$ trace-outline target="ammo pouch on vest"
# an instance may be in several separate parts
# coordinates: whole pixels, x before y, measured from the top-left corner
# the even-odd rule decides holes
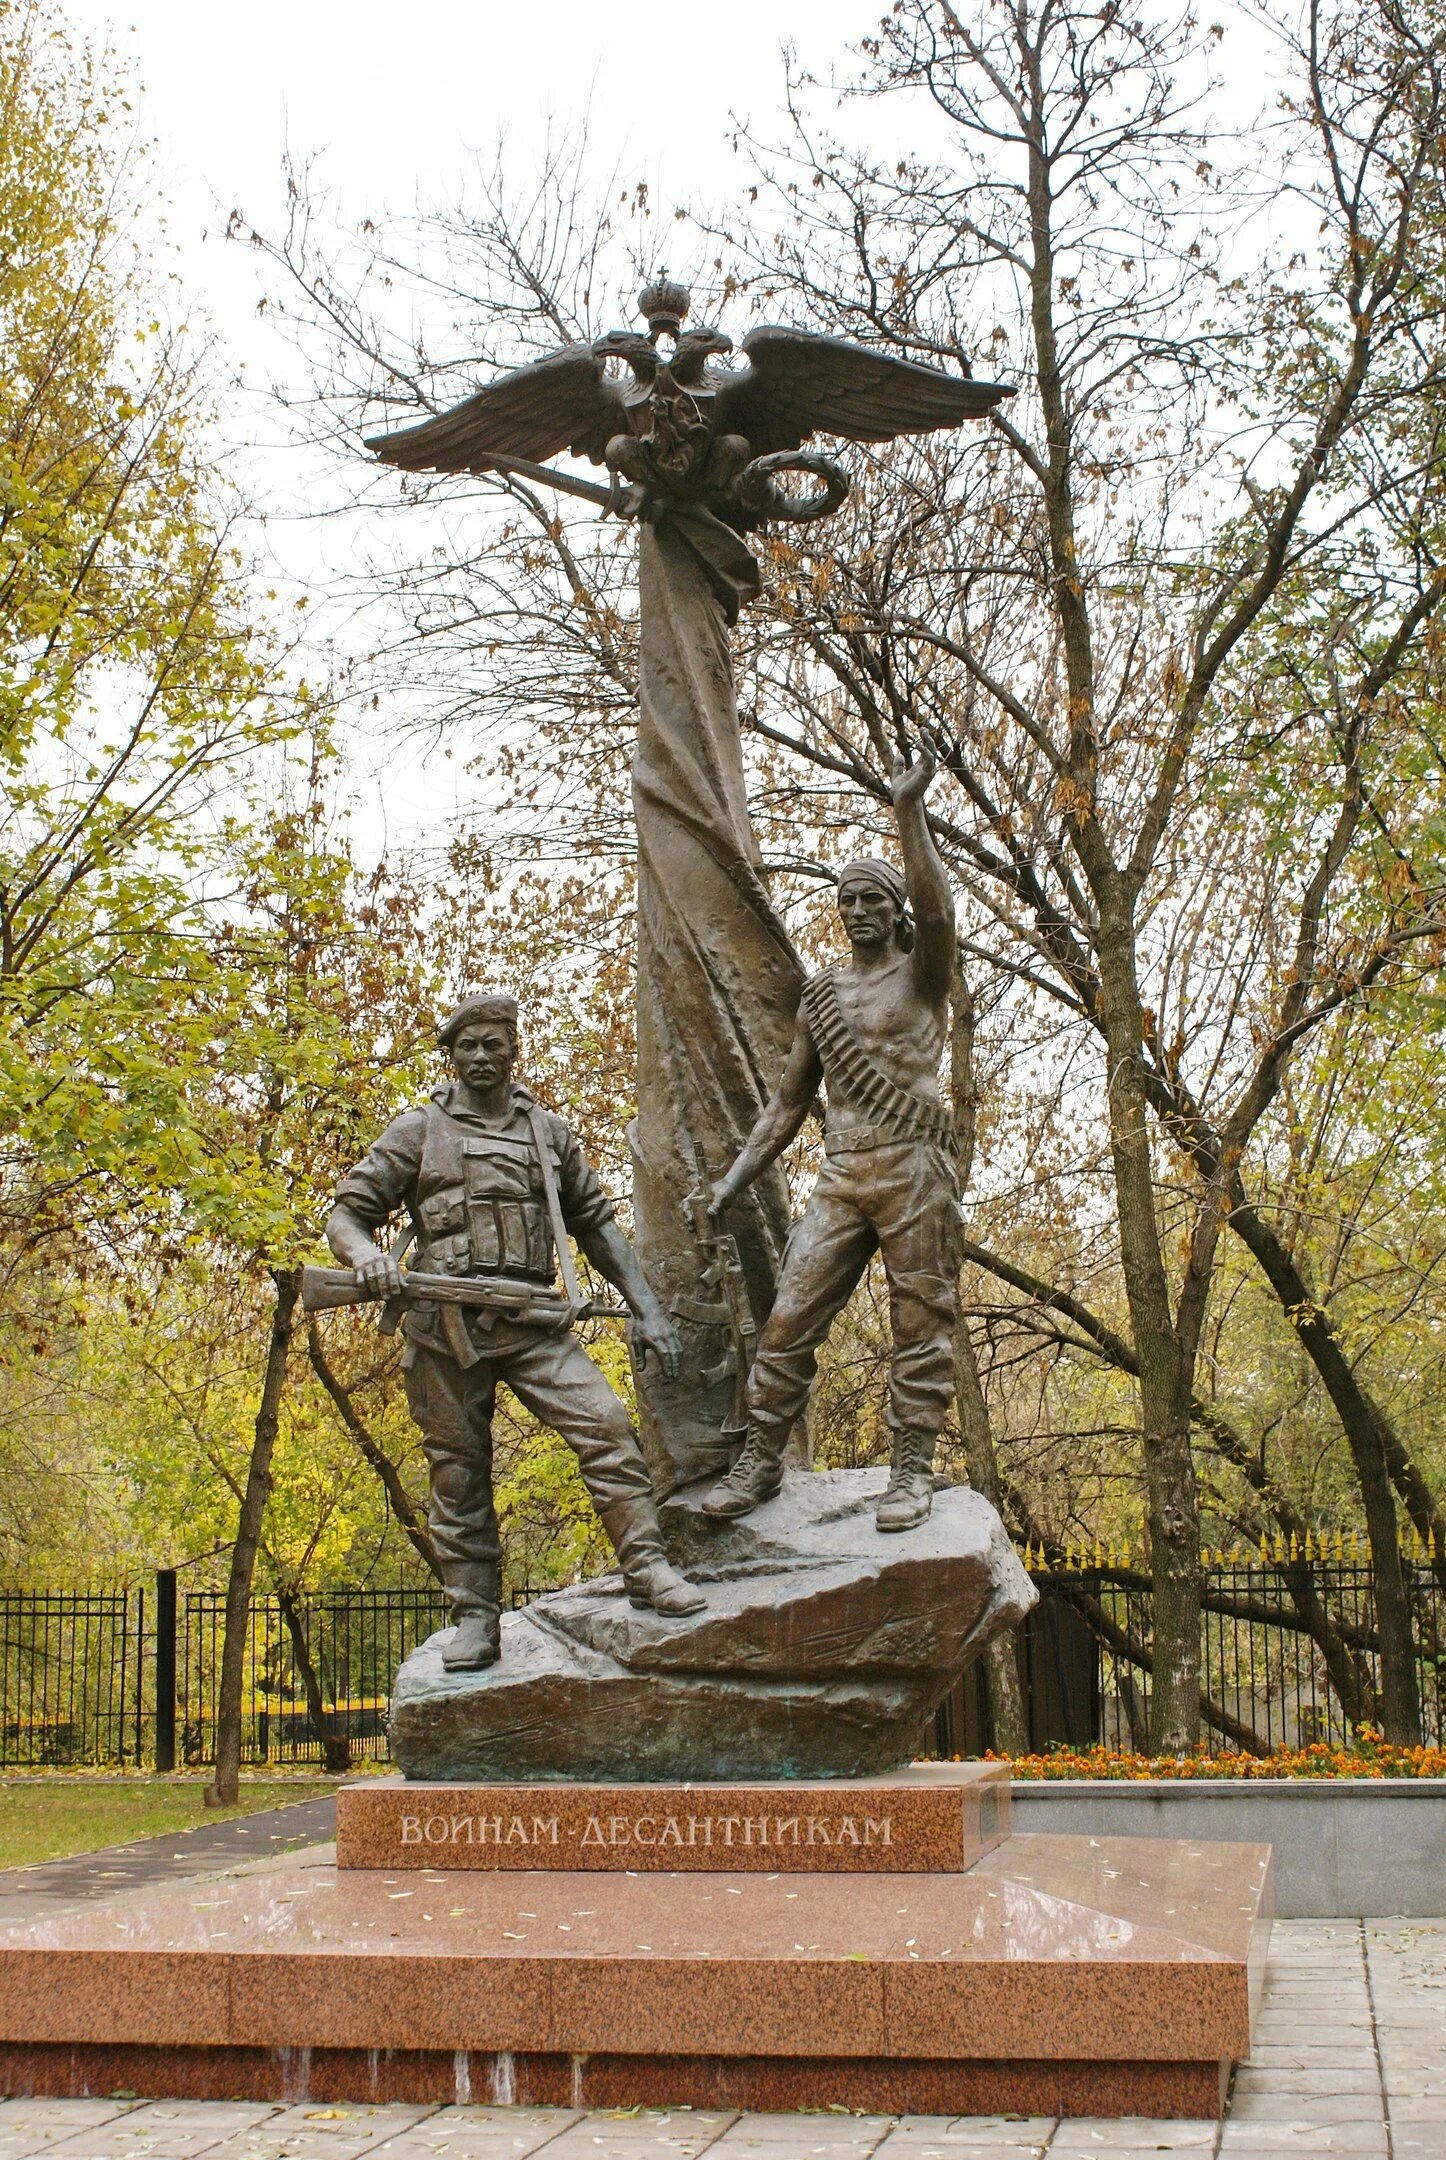
[[[435,1105],[429,1106],[427,1135],[418,1182],[416,1208],[425,1255],[416,1264],[459,1275],[496,1272],[552,1282],[555,1272],[554,1249],[540,1169],[530,1128],[501,1133],[473,1131]]]

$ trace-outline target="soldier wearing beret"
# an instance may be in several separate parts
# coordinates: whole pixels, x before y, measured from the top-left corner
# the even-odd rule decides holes
[[[325,1232],[332,1251],[373,1296],[396,1297],[403,1287],[397,1260],[379,1247],[375,1233],[404,1210],[416,1240],[415,1265],[420,1272],[533,1280],[548,1294],[568,1234],[633,1311],[636,1347],[676,1375],[682,1347],[614,1219],[614,1210],[569,1128],[512,1078],[517,1051],[517,1004],[506,993],[488,992],[465,999],[439,1031],[455,1075],[424,1104],[399,1115],[341,1183]],[[451,1669],[476,1669],[496,1661],[500,1645],[501,1550],[492,1489],[492,1415],[498,1382],[571,1445],[634,1602],[671,1616],[702,1610],[704,1595],[670,1566],[663,1549],[651,1482],[627,1408],[566,1326],[516,1315],[423,1304],[406,1312],[404,1364],[408,1404],[423,1435],[430,1471],[430,1524],[456,1626],[442,1660]]]

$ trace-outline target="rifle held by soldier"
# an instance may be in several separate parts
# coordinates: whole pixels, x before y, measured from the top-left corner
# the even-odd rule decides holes
[[[628,1318],[626,1308],[596,1297],[569,1301],[544,1284],[501,1275],[463,1277],[403,1269],[400,1303],[404,1310],[425,1303],[491,1312],[525,1321],[560,1325],[588,1317]],[[304,1312],[323,1312],[362,1304],[398,1302],[363,1286],[354,1270],[307,1266],[303,1268],[301,1300]]]

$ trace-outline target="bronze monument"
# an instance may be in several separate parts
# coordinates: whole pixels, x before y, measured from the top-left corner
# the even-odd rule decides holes
[[[648,328],[570,344],[491,383],[450,411],[368,442],[381,459],[415,472],[517,471],[638,523],[640,534],[639,722],[632,777],[637,837],[638,1112],[633,1132],[635,1234],[649,1279],[680,1322],[687,1355],[677,1375],[658,1361],[638,1375],[645,1436],[660,1486],[683,1485],[729,1467],[730,1372],[750,1350],[735,1323],[719,1336],[689,1314],[701,1272],[715,1260],[678,1201],[697,1178],[716,1179],[752,1133],[789,1050],[804,971],[766,890],[747,806],[728,629],[759,589],[759,569],[745,536],[769,520],[811,520],[831,513],[847,496],[848,478],[833,461],[804,447],[817,433],[870,444],[958,425],[990,411],[1009,390],[791,328],[757,327],[742,340],[742,366],[726,365],[732,340],[712,327],[686,327],[690,294],[664,279],[639,295]],[[750,1184],[730,1217],[756,1325],[771,1311],[789,1218],[782,1171],[769,1165]],[[533,462],[569,451],[609,469],[607,488]],[[786,491],[779,478],[794,469],[818,484],[802,496]]]
[[[754,329],[735,368],[719,331],[684,328],[689,295],[663,282],[641,295],[649,330],[569,345],[489,385],[456,408],[369,445],[407,470],[512,472],[582,497],[640,526],[639,723],[632,779],[638,843],[638,1116],[631,1137],[640,1269],[560,1126],[510,1088],[512,1036],[490,1009],[448,1023],[459,1087],[399,1121],[344,1184],[328,1235],[350,1269],[336,1295],[409,1305],[409,1390],[433,1470],[433,1519],[462,1622],[415,1649],[396,1678],[389,1727],[393,1757],[409,1778],[666,1779],[872,1775],[910,1759],[934,1707],[984,1642],[1027,1612],[1034,1595],[995,1510],[967,1486],[934,1495],[933,1448],[951,1388],[957,1194],[950,1127],[936,1089],[955,939],[950,895],[923,809],[935,761],[927,747],[893,782],[904,874],[875,859],[846,866],[838,895],[853,958],[809,983],[766,889],[748,813],[728,631],[760,579],[746,536],[766,520],[823,517],[845,499],[847,476],[805,443],[815,432],[874,443],[984,415],[1007,391],[801,331]],[[491,1389],[502,1378],[576,1446],[625,1577],[574,1584],[505,1617],[495,1658],[496,1528],[486,1471]],[[805,1401],[819,1344],[874,1250],[881,1248],[894,1312],[893,1468],[781,1478],[784,1447]],[[643,1432],[658,1508],[624,1410],[566,1331],[582,1309],[566,1256],[569,1229],[632,1309]],[[790,1236],[787,1189],[777,1159],[823,1082],[830,1095],[824,1168],[806,1214]],[[421,1218],[425,1263],[401,1273],[372,1235],[402,1200]],[[569,449],[609,468],[607,487],[534,462]],[[557,1190],[549,1240],[541,1211],[549,1156]],[[809,475],[810,493],[786,491],[787,471]],[[521,1164],[538,1119],[548,1142]]]
[[[780,1083],[731,1169],[713,1190],[713,1212],[720,1215],[801,1130],[823,1082],[827,1084],[825,1162],[805,1213],[791,1234],[773,1307],[761,1332],[747,1388],[747,1442],[732,1469],[702,1502],[705,1513],[722,1518],[747,1514],[779,1490],[789,1432],[805,1406],[820,1345],[875,1250],[881,1250],[888,1286],[893,1347],[887,1418],[893,1441],[890,1481],[875,1514],[880,1531],[904,1531],[924,1521],[932,1504],[934,1446],[952,1397],[958,1218],[954,1133],[937,1086],[955,952],[954,910],[945,872],[928,831],[923,797],[937,767],[926,747],[911,765],[896,767],[892,786],[906,875],[872,857],[847,864],[838,881],[838,907],[852,950],[848,967],[823,970],[804,989],[793,1042]]]
[[[706,1598],[671,1567],[664,1552],[651,1482],[627,1408],[570,1331],[582,1308],[568,1250],[569,1234],[626,1300],[633,1317],[635,1352],[676,1371],[682,1347],[614,1219],[613,1209],[568,1127],[512,1079],[517,1046],[517,1006],[505,993],[483,993],[463,1001],[439,1031],[456,1079],[394,1120],[339,1187],[325,1233],[335,1256],[354,1272],[357,1294],[401,1303],[407,1290],[397,1254],[380,1250],[374,1232],[401,1211],[409,1218],[417,1274],[493,1283],[490,1303],[451,1302],[442,1283],[411,1285],[432,1294],[406,1299],[404,1367],[408,1405],[423,1434],[430,1475],[429,1524],[456,1626],[441,1656],[448,1670],[476,1670],[495,1662],[500,1650],[501,1555],[492,1486],[491,1419],[499,1381],[572,1446],[634,1603],[677,1617],[703,1610]],[[322,1271],[308,1271],[307,1304],[332,1303]],[[553,1287],[559,1265],[568,1297],[560,1309]]]

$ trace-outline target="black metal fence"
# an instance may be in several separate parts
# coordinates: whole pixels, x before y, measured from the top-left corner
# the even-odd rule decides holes
[[[139,1763],[150,1750],[153,1725],[154,1601],[143,1588],[66,1591],[0,1590],[0,1766],[31,1767]]]
[[[1357,1725],[1377,1722],[1380,1663],[1371,1568],[1366,1563],[1284,1557],[1274,1561],[1218,1562],[1206,1570],[1201,1647],[1201,1695],[1206,1741],[1214,1751],[1241,1747],[1249,1752],[1348,1741]],[[1041,1600],[1015,1638],[1033,1748],[1106,1746],[1147,1750],[1153,1642],[1149,1575],[1127,1565],[1031,1572]],[[1404,1561],[1412,1602],[1423,1737],[1428,1744],[1446,1745],[1446,1593],[1431,1562],[1413,1557]],[[981,1673],[975,1666],[941,1709],[936,1734],[940,1754],[980,1753],[995,1743]]]
[[[386,1712],[393,1675],[411,1650],[447,1620],[441,1591],[427,1587],[372,1588],[322,1593],[291,1600],[263,1596],[252,1601],[243,1680],[243,1761],[253,1765],[321,1763],[329,1742],[342,1744],[353,1759],[386,1756]],[[178,1764],[201,1767],[214,1759],[225,1598],[219,1591],[199,1591],[182,1597],[178,1619],[176,1732]]]
[[[151,1586],[68,1591],[0,1590],[0,1769],[142,1764],[199,1768],[213,1760],[225,1596],[214,1588],[179,1589],[174,1573],[163,1572]],[[1263,1561],[1210,1567],[1202,1629],[1202,1691],[1211,1743],[1256,1748],[1343,1740],[1373,1713],[1380,1668],[1370,1568],[1348,1560]],[[288,1599],[265,1595],[252,1601],[243,1684],[243,1761],[278,1768],[386,1756],[385,1708],[393,1674],[413,1647],[446,1621],[441,1592],[433,1586],[368,1587]],[[1151,1651],[1149,1578],[1128,1565],[1034,1572],[1042,1600],[1015,1638],[1034,1744],[1144,1746],[1148,1728]],[[1429,1563],[1409,1563],[1425,1738],[1446,1743],[1446,1595]],[[993,1742],[985,1689],[975,1666],[939,1711],[935,1741],[943,1754],[981,1752]]]
[[[0,1590],[0,1768],[27,1769],[86,1766],[202,1767],[214,1759],[225,1594],[211,1588],[178,1591],[174,1572],[162,1571],[152,1587],[61,1592]],[[384,1758],[386,1707],[392,1676],[410,1650],[446,1620],[441,1592],[428,1587],[367,1588],[288,1599],[260,1595],[251,1604],[243,1680],[243,1761],[251,1766],[320,1764],[329,1738],[344,1743],[352,1759]]]

